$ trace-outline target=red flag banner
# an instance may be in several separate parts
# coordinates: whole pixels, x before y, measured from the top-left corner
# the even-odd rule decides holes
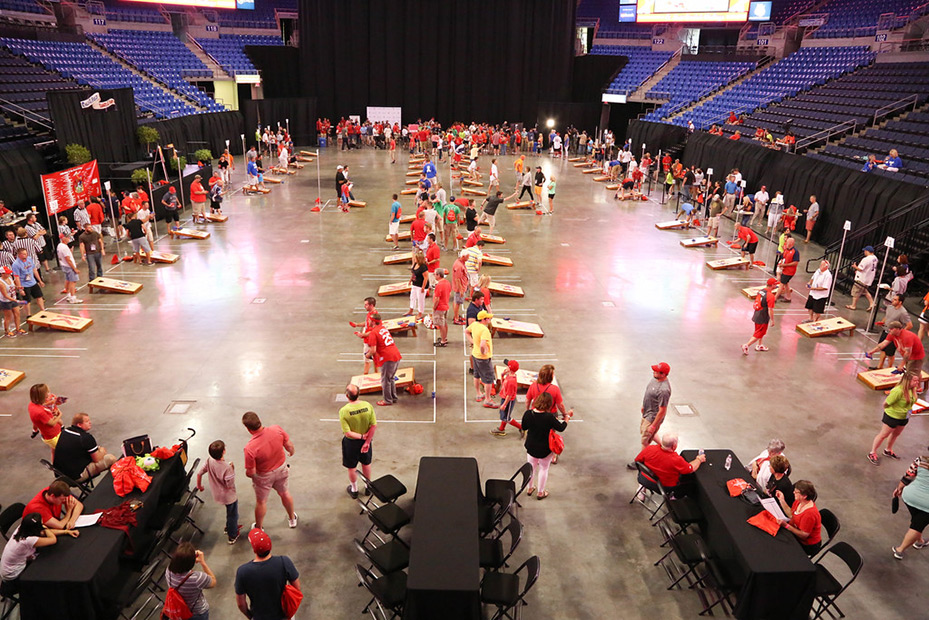
[[[92,197],[101,195],[101,188],[97,160],[92,161],[69,169],[41,176],[43,190],[49,216],[52,216],[75,206],[78,200],[86,200]]]

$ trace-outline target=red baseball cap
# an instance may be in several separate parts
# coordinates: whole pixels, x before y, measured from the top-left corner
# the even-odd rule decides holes
[[[669,374],[671,367],[665,362],[661,362],[651,366],[651,369],[656,372],[659,372],[666,375]]]
[[[778,281],[774,278],[773,277],[768,279],[766,285],[769,286],[777,285],[778,283]]]
[[[510,371],[516,373],[519,369],[519,363],[515,360],[509,360],[508,363],[508,367]]]
[[[248,533],[248,538],[255,553],[260,554],[271,552],[272,544],[270,537],[262,530],[258,528],[254,528]]]
[[[172,187],[169,188],[169,192],[172,193],[176,193],[176,188],[172,186]]]

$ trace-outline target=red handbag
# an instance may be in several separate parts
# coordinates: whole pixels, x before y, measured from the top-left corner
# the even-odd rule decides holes
[[[281,606],[286,618],[293,618],[302,603],[303,595],[301,591],[296,587],[289,583],[285,583],[281,598]],[[281,560],[281,565],[286,577],[286,570],[283,560]]]
[[[549,445],[550,449],[554,454],[559,455],[563,453],[564,447],[564,440],[562,436],[553,429],[551,429],[549,436]]]

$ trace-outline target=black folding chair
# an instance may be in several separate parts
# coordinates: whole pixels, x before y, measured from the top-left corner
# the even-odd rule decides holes
[[[712,615],[712,610],[718,605],[722,605],[724,613],[728,615],[734,613],[734,605],[731,597],[739,591],[728,579],[713,558],[704,555],[703,560],[705,568],[703,575],[689,587],[697,588],[704,608],[698,615]],[[703,592],[709,592],[715,595],[715,600],[709,601]]]
[[[655,484],[658,489],[657,493],[653,490],[640,483],[636,492],[630,500],[630,504],[637,501],[650,512],[649,518],[650,522],[664,506],[667,499],[667,495],[657,476],[643,463],[636,461],[634,462],[638,473],[655,482]],[[660,501],[655,499],[655,495],[660,496]]]
[[[394,503],[388,503],[373,510],[364,503],[360,504],[362,512],[367,515],[372,524],[368,531],[362,539],[361,543],[367,543],[369,536],[373,535],[383,543],[387,541],[377,535],[377,531],[387,535],[407,546],[405,542],[398,536],[400,530],[411,522],[411,516],[405,511]]]
[[[11,616],[19,604],[18,592],[16,590],[15,582],[0,582],[0,620],[8,620]]]
[[[16,523],[22,518],[25,508],[25,504],[21,503],[14,503],[4,509],[0,514],[0,534],[5,540],[9,540],[9,532]]]
[[[538,556],[532,556],[523,563],[514,573],[492,572],[486,573],[481,584],[481,603],[496,606],[496,611],[490,620],[499,620],[503,618],[513,619],[510,613],[515,611],[519,607],[526,605],[525,597],[539,578],[540,570],[540,561]],[[524,570],[526,574],[524,585],[520,591],[520,575]]]
[[[47,459],[39,459],[41,464],[52,473],[56,478],[65,482],[71,488],[77,488],[79,492],[79,501],[83,501],[88,496],[92,490],[93,486],[84,482],[80,482],[68,476],[56,468]]]
[[[653,526],[662,521],[672,520],[679,528],[675,534],[686,533],[688,528],[693,525],[698,525],[705,520],[704,514],[698,503],[694,500],[688,497],[684,497],[676,498],[668,495],[665,506],[669,509]],[[662,547],[669,543],[666,539],[662,545]]]
[[[145,609],[149,608],[148,613],[142,618],[148,618],[154,613],[159,612],[164,603],[164,601],[155,589],[155,582],[159,579],[165,568],[165,563],[160,560],[151,563],[141,572],[122,571],[108,586],[105,591],[115,593],[111,600],[117,609],[120,610],[119,617],[125,620],[133,620],[139,617]],[[147,593],[147,598],[136,608],[134,613],[128,615],[137,601]]]
[[[360,565],[356,565],[356,572],[360,581],[359,585],[364,587],[373,596],[361,613],[365,614],[370,613],[374,619],[378,618],[371,606],[375,605],[381,613],[381,618],[390,620],[398,617],[402,614],[407,588],[407,574],[401,571],[394,572],[378,578],[369,570]]]
[[[479,507],[479,533],[481,538],[488,536],[496,532],[497,528],[506,514],[510,512],[515,502],[515,495],[513,491],[507,490],[501,502],[490,502],[482,503]]]
[[[381,575],[386,575],[407,568],[409,564],[410,550],[405,544],[393,538],[380,546],[374,546],[371,542],[366,543],[354,538],[354,545],[371,563],[371,567],[376,568]]]
[[[479,542],[480,567],[490,570],[498,570],[507,566],[506,562],[513,554],[520,543],[523,532],[523,527],[519,520],[510,515],[510,520],[508,525],[500,531],[498,535],[492,538],[482,538]],[[504,547],[502,539],[508,532],[510,539],[510,544],[508,550]]]
[[[846,617],[835,602],[838,598],[854,581],[862,569],[863,561],[860,554],[847,542],[837,542],[829,548],[825,554],[816,561],[816,580],[814,610],[813,620],[820,618],[827,612],[832,617],[832,609],[838,612],[840,617]],[[843,585],[821,562],[831,554],[837,556],[848,569],[850,576]]]
[[[654,565],[657,566],[661,565],[665,570],[671,582],[667,589],[670,590],[678,586],[680,582],[686,578],[689,586],[693,587],[699,581],[690,579],[692,574],[696,577],[696,569],[711,555],[701,535],[684,533],[674,534],[666,522],[662,521],[658,525],[670,548]],[[688,568],[675,578],[668,561],[672,554]]]
[[[392,503],[407,493],[407,489],[395,476],[388,474],[380,477],[373,481],[369,480],[362,472],[357,473],[371,493],[368,498],[364,503],[369,506],[373,504],[376,508],[380,506],[372,501],[376,498],[382,504]]]
[[[515,504],[521,507],[518,498],[527,487],[532,475],[532,468],[531,464],[527,462],[520,467],[509,479],[488,479],[485,483],[485,498],[489,501],[499,503],[503,502],[506,498],[506,491],[513,491]],[[517,490],[516,479],[521,476],[521,482]]]
[[[826,531],[828,535],[828,539],[824,542],[820,551],[816,558],[820,558],[824,556],[826,552],[826,547],[834,542],[837,535],[841,528],[841,525],[836,515],[830,509],[822,509],[820,512],[822,529]]]

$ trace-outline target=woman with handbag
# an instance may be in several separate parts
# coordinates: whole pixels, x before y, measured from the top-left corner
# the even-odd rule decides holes
[[[562,420],[574,415],[573,409],[566,409],[560,389],[554,382],[555,366],[548,364],[541,367],[538,373],[536,381],[532,382],[528,388],[526,400],[527,403],[532,403],[539,394],[544,393],[550,394],[552,398],[552,403],[548,410],[557,416],[560,412]],[[551,464],[557,464],[558,460],[558,454],[555,454]]]
[[[177,595],[166,595],[165,604],[162,617],[172,620],[176,618],[186,618],[190,620],[209,620],[209,605],[202,590],[215,587],[217,582],[215,576],[206,563],[204,554],[189,542],[183,542],[175,550],[164,576],[171,593],[172,589]],[[200,564],[202,571],[193,571],[196,564]]]
[[[536,489],[534,483],[538,485],[538,500],[544,500],[549,494],[546,488],[549,467],[555,454],[552,444],[560,451],[563,441],[557,433],[565,430],[573,412],[569,412],[564,415],[564,421],[559,421],[551,411],[553,407],[553,399],[551,393],[543,392],[532,401],[531,408],[525,412],[521,424],[522,428],[526,433],[525,446],[527,453],[527,460],[534,467],[527,491],[527,495],[532,495]]]

